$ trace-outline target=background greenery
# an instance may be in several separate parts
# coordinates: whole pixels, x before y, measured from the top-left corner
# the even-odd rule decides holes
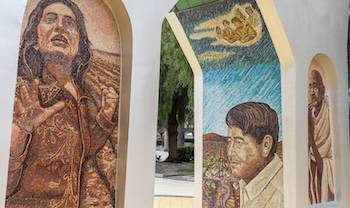
[[[160,76],[159,101],[158,122],[158,129],[165,128],[167,129],[169,141],[169,160],[178,160],[178,144],[177,140],[179,135],[178,128],[187,124],[193,124],[194,93],[193,78],[193,74],[190,66],[186,59],[182,50],[167,20],[165,19],[162,26],[161,51]],[[172,10],[172,11],[177,12],[217,1],[218,0],[179,0]]]

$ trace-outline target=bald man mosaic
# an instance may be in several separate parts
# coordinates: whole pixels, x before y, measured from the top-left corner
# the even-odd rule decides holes
[[[309,158],[309,198],[310,204],[317,204],[332,201],[335,199],[334,175],[333,142],[330,107],[330,102],[328,94],[328,90],[326,84],[326,79],[322,76],[323,68],[316,60],[313,60],[310,65],[309,80],[309,87],[308,126]]]

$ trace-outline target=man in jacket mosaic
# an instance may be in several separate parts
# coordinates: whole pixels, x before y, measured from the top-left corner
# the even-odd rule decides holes
[[[69,0],[41,0],[31,14],[23,35],[19,55],[18,72],[12,130],[9,169],[7,191],[6,207],[114,207],[115,170],[105,170],[97,167],[97,154],[104,151],[104,156],[108,157],[108,148],[113,150],[115,143],[107,147],[116,129],[117,111],[119,96],[119,79],[104,79],[108,73],[119,75],[118,56],[91,49],[84,20],[83,14],[75,3]]]

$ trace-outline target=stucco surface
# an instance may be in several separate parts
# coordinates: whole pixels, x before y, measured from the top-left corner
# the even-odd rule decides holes
[[[288,143],[290,150],[286,155],[290,163],[285,168],[285,180],[288,187],[285,193],[286,208],[298,208],[307,206],[307,168],[307,140],[302,138],[307,138],[307,74],[310,61],[317,53],[325,53],[331,58],[337,70],[338,86],[336,92],[338,96],[337,113],[339,117],[337,124],[338,132],[338,141],[335,146],[338,152],[336,156],[338,175],[337,185],[339,193],[339,202],[335,207],[347,207],[350,203],[350,181],[346,178],[350,173],[349,152],[347,98],[347,55],[346,51],[347,41],[348,0],[331,1],[327,0],[274,0],[294,55],[295,67],[291,65],[291,70],[296,70],[290,74],[287,88],[291,90],[288,99],[293,104],[288,115],[295,115],[288,118],[294,133]],[[152,208],[153,201],[154,161],[158,85],[160,40],[161,23],[168,10],[175,4],[175,0],[150,0],[145,3],[138,0],[124,0],[125,5],[130,17],[133,30],[133,68],[132,79],[128,158],[126,184],[125,207],[130,208]],[[0,145],[0,207],[4,201],[6,186],[11,124],[19,41],[22,18],[25,6],[25,0],[3,0],[0,9],[0,55],[1,59],[0,66],[0,99],[1,107],[0,116],[1,136]]]

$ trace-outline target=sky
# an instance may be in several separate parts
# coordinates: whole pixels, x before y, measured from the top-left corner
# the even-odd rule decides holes
[[[278,114],[281,128],[281,77],[279,61],[272,42],[262,18],[260,26],[253,28],[260,34],[248,44],[229,44],[224,41],[219,42],[215,35],[215,27],[220,25],[223,19],[232,18],[235,8],[239,6],[245,7],[249,2],[260,15],[260,12],[254,0],[229,0],[225,3],[221,2],[178,12],[177,16],[182,25],[195,53],[203,72],[203,81],[204,87],[203,106],[204,134],[209,133],[215,133],[223,135],[227,135],[228,129],[225,122],[225,118],[228,111],[237,104],[245,102],[264,102],[271,106]],[[282,137],[282,132],[280,132],[280,140]]]

